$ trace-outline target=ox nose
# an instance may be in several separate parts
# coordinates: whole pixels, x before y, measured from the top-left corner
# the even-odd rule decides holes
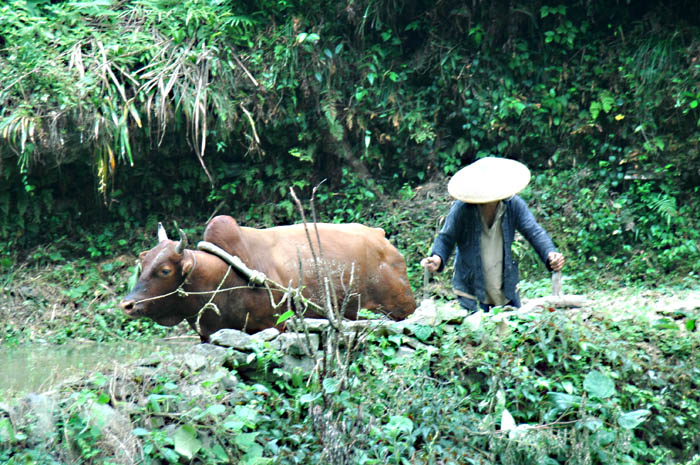
[[[119,306],[122,310],[128,314],[130,313],[134,310],[135,306],[135,300],[131,299],[129,300],[124,300],[120,302]]]

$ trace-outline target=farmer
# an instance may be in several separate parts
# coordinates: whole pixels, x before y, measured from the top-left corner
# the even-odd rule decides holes
[[[516,194],[528,185],[531,174],[526,166],[516,161],[503,158],[488,157],[480,159],[457,172],[448,183],[448,191],[455,200],[441,230],[434,241],[431,256],[423,259],[420,265],[433,273],[441,271],[456,245],[457,249],[454,274],[452,282],[460,304],[468,310],[475,310],[479,307],[487,311],[496,306],[510,305],[516,307],[521,305],[517,290],[518,278],[517,262],[513,259],[511,247],[516,229],[529,241],[550,271],[560,271],[565,263],[564,256],[558,252],[549,236],[537,222],[523,200]]]

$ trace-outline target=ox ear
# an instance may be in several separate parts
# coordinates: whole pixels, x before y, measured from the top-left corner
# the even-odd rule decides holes
[[[158,238],[159,242],[161,242],[168,239],[167,233],[165,229],[162,224],[159,221],[158,226]]]
[[[139,254],[139,260],[143,261],[145,257],[148,253],[148,251],[144,251]]]
[[[194,266],[194,261],[193,254],[190,250],[190,253],[185,253],[183,257],[182,262],[181,272],[183,276],[187,276],[193,270]]]

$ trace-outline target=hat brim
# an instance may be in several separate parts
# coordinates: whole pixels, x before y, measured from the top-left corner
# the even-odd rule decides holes
[[[511,159],[492,157],[487,157],[478,160],[457,172],[448,183],[448,191],[452,197],[463,202],[476,204],[487,203],[501,200],[511,197],[519,192],[527,186],[531,177],[530,170],[523,164]]]

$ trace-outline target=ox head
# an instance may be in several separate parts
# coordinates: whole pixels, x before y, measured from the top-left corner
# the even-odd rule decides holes
[[[176,325],[185,318],[190,316],[183,305],[183,299],[177,295],[176,291],[183,283],[194,267],[194,259],[191,251],[186,251],[187,237],[180,229],[180,241],[169,240],[163,226],[159,222],[158,229],[159,244],[151,250],[142,252],[139,256],[142,266],[142,271],[133,289],[119,304],[120,308],[131,318],[148,317],[162,325],[169,326]]]

